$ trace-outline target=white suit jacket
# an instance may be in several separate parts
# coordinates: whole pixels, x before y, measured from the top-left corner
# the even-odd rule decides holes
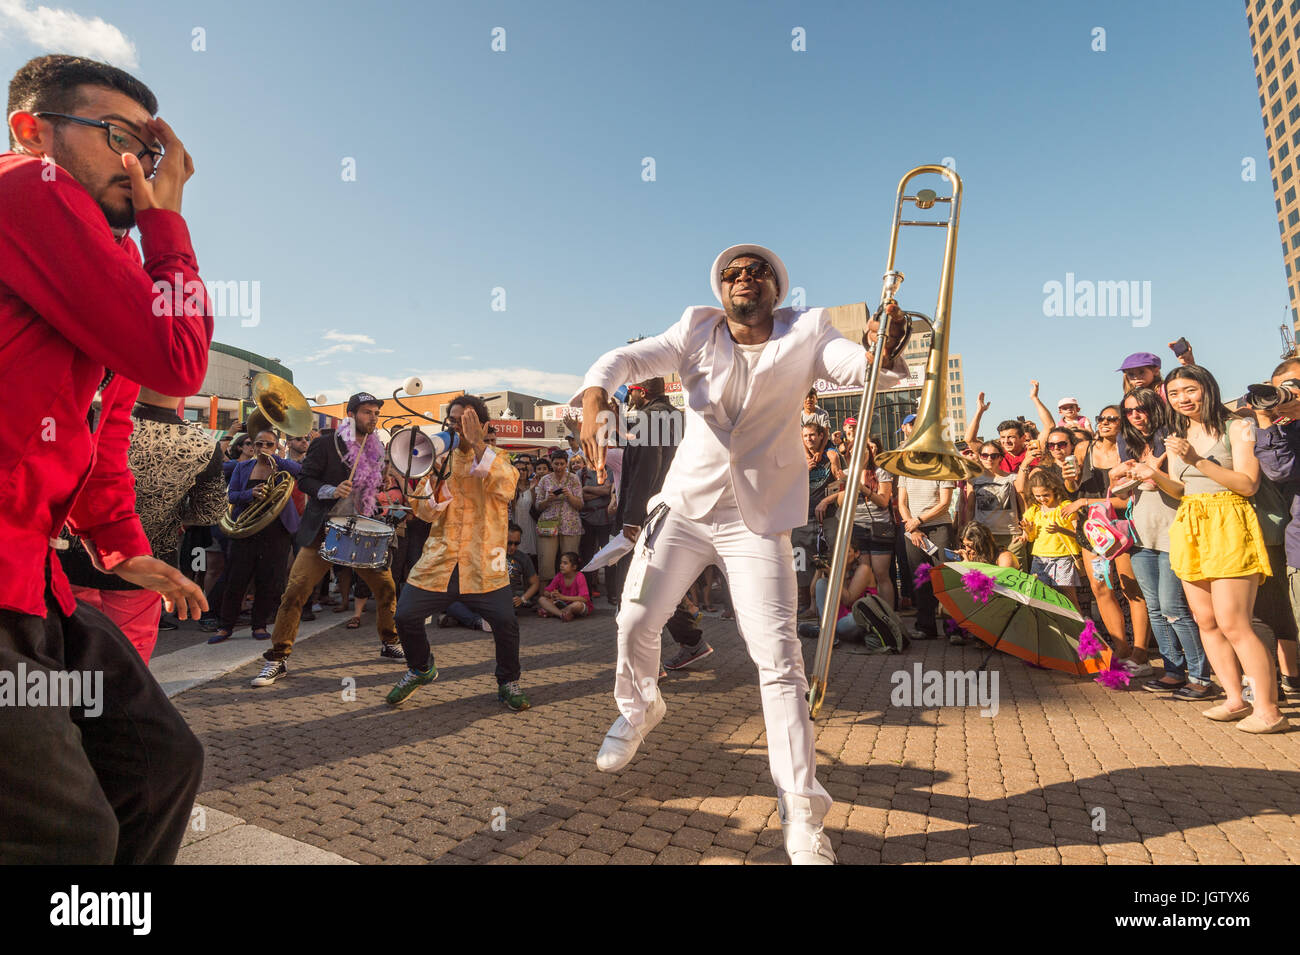
[[[783,533],[806,523],[809,498],[806,460],[801,435],[800,411],[808,388],[818,377],[840,385],[863,387],[866,366],[863,346],[848,341],[832,326],[826,309],[816,308],[799,313],[787,308],[776,310],[773,333],[755,368],[738,418],[730,420],[720,403],[733,363],[734,345],[722,309],[715,307],[690,307],[676,324],[660,335],[609,351],[594,363],[570,405],[580,407],[587,387],[601,387],[611,394],[622,384],[679,373],[686,402],[684,435],[658,498],[689,519],[700,519],[714,507],[730,480],[744,524],[753,532],[766,535]],[[908,373],[900,358],[893,369],[882,369],[879,388],[897,385]]]

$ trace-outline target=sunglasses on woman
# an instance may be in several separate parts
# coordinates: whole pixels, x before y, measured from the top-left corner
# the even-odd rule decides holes
[[[1049,441],[1047,444],[1048,449],[1064,449],[1070,447],[1070,442],[1053,442]]]
[[[1122,419],[1116,415],[1102,415],[1097,418],[1099,423],[1119,423]]]

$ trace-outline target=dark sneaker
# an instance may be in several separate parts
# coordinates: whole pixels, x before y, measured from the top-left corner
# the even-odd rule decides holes
[[[439,616],[437,624],[439,628],[447,628],[459,626],[459,622],[446,613],[444,613]]]
[[[1173,693],[1182,689],[1187,685],[1187,681],[1183,680],[1176,682],[1165,682],[1162,678],[1159,678],[1146,681],[1142,684],[1144,690],[1155,693]]]
[[[438,673],[436,666],[431,663],[428,670],[422,672],[410,668],[386,696],[386,702],[392,705],[398,705],[406,701],[417,688],[434,682],[437,678]]]
[[[676,654],[663,664],[664,670],[675,670],[682,669],[712,654],[714,650],[706,641],[700,640],[697,644],[690,646],[680,646]]]
[[[316,618],[316,613],[309,609],[304,609],[299,617],[303,621],[314,621]]]
[[[163,613],[160,618],[159,627],[159,631],[173,631],[179,629],[179,621],[173,614],[167,613]]]
[[[1172,699],[1187,701],[1203,701],[1215,699],[1221,694],[1218,687],[1213,684],[1201,685],[1190,682],[1170,695]]]
[[[798,625],[797,629],[797,633],[800,638],[807,639],[818,639],[820,635],[820,625],[812,623],[803,623]]]
[[[257,677],[253,678],[250,685],[259,687],[272,685],[279,679],[287,674],[287,667],[284,659],[278,659],[265,662]]]
[[[518,681],[515,681],[499,685],[498,692],[499,700],[510,709],[514,711],[520,711],[530,708],[531,704],[523,692]]]
[[[206,632],[212,632],[220,629],[220,620],[216,617],[201,617],[200,622],[200,628]]]
[[[381,643],[381,649],[380,653],[381,657],[405,661],[405,656],[403,648],[400,643]]]

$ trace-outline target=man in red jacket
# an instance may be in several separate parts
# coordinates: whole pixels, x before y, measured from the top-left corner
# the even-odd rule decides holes
[[[171,862],[185,831],[202,772],[202,748],[125,637],[101,612],[76,603],[55,553],[65,524],[79,537],[99,568],[159,593],[182,619],[206,606],[200,589],[177,570],[154,558],[134,508],[134,487],[127,463],[131,409],[141,384],[165,394],[188,395],[200,390],[213,324],[181,208],[182,192],[194,166],[173,130],[155,115],[158,103],[147,87],[121,70],[83,58],[47,55],[22,66],[9,85],[8,127],[12,152],[0,154],[0,379],[8,383],[7,412],[0,421],[0,696],[0,861],[40,863]],[[140,229],[145,262],[127,233],[134,224]]]

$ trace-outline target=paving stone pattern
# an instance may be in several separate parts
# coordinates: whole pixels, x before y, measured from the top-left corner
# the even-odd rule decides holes
[[[255,665],[186,691],[174,700],[206,746],[207,762],[199,803],[360,863],[785,863],[754,669],[730,620],[704,619],[714,656],[661,682],[668,714],[629,767],[616,776],[597,772],[593,757],[616,712],[612,698],[615,635],[612,611],[602,604],[596,616],[571,623],[522,616],[523,682],[534,707],[514,714],[496,701],[491,635],[459,628],[429,628],[441,677],[394,711],[382,698],[403,671],[380,656],[370,613],[360,632],[335,628],[296,648],[287,677],[269,689],[249,687]],[[996,655],[1001,704],[996,717],[980,717],[978,708],[903,708],[890,705],[891,674],[920,660],[927,669],[976,669],[984,655],[979,648],[917,642],[902,658],[836,653],[818,737],[819,776],[836,801],[825,825],[841,863],[1300,863],[1300,731],[1256,738],[1199,716],[1205,705],[1169,701],[1136,688],[1121,692]],[[1298,725],[1300,707],[1284,707]],[[1104,832],[1093,827],[1104,810]]]

